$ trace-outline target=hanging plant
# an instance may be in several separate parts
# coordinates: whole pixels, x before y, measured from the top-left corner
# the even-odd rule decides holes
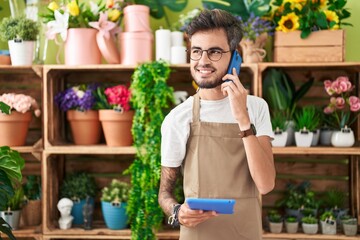
[[[136,153],[135,159],[133,163],[127,171],[131,174],[131,189],[128,204],[128,212],[130,220],[132,239],[145,240],[156,239],[153,229],[158,229],[162,222],[163,214],[158,202],[158,191],[160,178],[161,158],[160,154],[161,136],[161,125],[165,116],[165,110],[169,108],[174,101],[173,96],[173,89],[168,86],[166,82],[170,74],[170,68],[168,64],[162,61],[155,61],[140,65],[136,68],[132,78],[132,83],[130,87],[132,91],[132,103],[136,113],[133,122],[132,131]]]

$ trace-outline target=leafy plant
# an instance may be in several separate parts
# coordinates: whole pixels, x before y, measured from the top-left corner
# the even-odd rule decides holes
[[[270,212],[269,210],[268,217],[269,222],[278,223],[282,222],[282,216],[275,210],[271,210]]]
[[[274,110],[276,111],[272,111],[271,116],[271,122],[273,131],[278,131],[276,132],[285,131],[287,127],[286,120],[287,122],[286,115],[283,113],[285,112]]]
[[[27,200],[39,200],[41,197],[41,177],[36,175],[30,175],[26,177],[27,181],[23,184],[24,195]]]
[[[20,210],[22,207],[24,203],[24,193],[23,189],[20,184],[19,187],[18,185],[14,190],[14,195],[10,198],[9,198],[7,203],[6,204],[5,208],[2,209],[2,211],[10,210],[11,211]]]
[[[322,215],[321,213],[320,219],[321,221],[332,220],[332,221],[336,220],[335,216],[332,211],[325,211]]]
[[[153,231],[161,225],[163,214],[158,202],[158,193],[161,165],[160,145],[161,147],[161,124],[165,116],[164,111],[169,108],[174,101],[173,96],[173,89],[168,86],[166,82],[170,74],[170,69],[168,64],[162,61],[156,61],[141,64],[137,67],[132,77],[132,83],[130,87],[132,91],[132,96],[131,100],[135,111],[132,130],[136,152],[136,156],[133,163],[127,171],[132,175],[130,195],[128,205],[128,212],[130,219],[132,238],[142,240],[156,239],[155,235]]]
[[[131,92],[129,88],[128,90],[128,87],[124,85],[118,85],[116,86],[108,87],[104,89],[103,87],[98,87],[95,91],[94,93],[96,101],[95,102],[95,108],[98,109],[113,109],[117,111],[128,111],[131,109],[131,105],[130,101],[131,97]]]
[[[94,197],[96,196],[97,188],[94,178],[88,174],[84,172],[77,172],[67,175],[65,178],[60,190],[60,198],[66,197],[76,201],[77,200],[86,199],[86,197]]]
[[[34,21],[30,19],[28,19],[24,17],[19,17],[15,18],[9,17],[11,18],[3,18],[0,24],[0,39],[2,39],[2,41],[8,41],[16,39],[20,39],[24,41],[34,41],[36,40],[39,33],[39,25]]]
[[[313,131],[319,128],[321,121],[322,117],[320,112],[319,112],[315,106],[311,105],[312,106],[306,106],[300,109],[299,111],[295,112],[294,118],[296,131],[306,130],[311,131]]]
[[[290,223],[296,223],[297,221],[297,217],[295,216],[288,216],[285,218],[285,222]]]
[[[346,197],[346,196],[345,192],[335,188],[331,188],[326,191],[324,196],[323,199],[324,206],[328,207],[333,209],[344,208]]]
[[[314,78],[311,78],[300,86],[297,90],[293,81],[287,74],[282,71],[278,69],[271,68],[265,73],[265,77],[263,83],[263,96],[269,105],[269,108],[273,110],[279,110],[284,112],[286,116],[287,120],[292,120],[295,109],[298,102],[308,91],[314,83]]]
[[[109,186],[103,188],[102,190],[102,194],[101,201],[110,202],[126,202],[128,201],[129,191],[130,187],[128,183],[120,181],[116,179],[113,179]]]
[[[342,223],[345,224],[353,225],[357,225],[357,219],[349,215],[343,215],[342,217],[341,215],[341,219],[340,217]]]
[[[227,11],[237,16],[241,16],[241,18],[245,21],[247,21],[250,16],[251,12],[255,14],[255,16],[259,16],[261,17],[269,13],[271,9],[270,0],[215,0],[202,0],[202,4],[204,8],[209,9],[222,9]]]
[[[316,224],[318,223],[318,219],[316,217],[309,215],[310,216],[306,216],[302,218],[301,217],[301,222],[308,224]]]

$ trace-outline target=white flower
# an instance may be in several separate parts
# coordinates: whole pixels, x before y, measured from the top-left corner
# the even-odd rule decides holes
[[[92,1],[90,1],[90,5],[91,11],[95,16],[98,15],[99,11],[99,6],[97,4]]]
[[[57,9],[54,13],[55,19],[54,21],[51,21],[47,23],[48,30],[46,33],[47,38],[52,40],[55,39],[57,33],[58,34],[59,33],[64,42],[67,38],[67,33],[69,17],[69,13],[67,12],[66,12],[63,14],[61,14]]]

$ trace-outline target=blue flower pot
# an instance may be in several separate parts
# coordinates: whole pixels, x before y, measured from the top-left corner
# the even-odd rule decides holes
[[[102,201],[101,204],[102,208],[102,212],[105,222],[106,226],[110,229],[114,230],[118,230],[126,228],[128,219],[126,212],[127,203],[122,203],[118,206],[115,205],[109,202],[106,202]]]
[[[72,209],[71,214],[74,218],[72,224],[75,225],[80,225],[84,223],[83,215],[82,211],[83,207],[86,202],[86,199],[83,199],[78,202],[75,202],[74,200],[74,204]],[[94,199],[92,198],[90,198],[90,204],[94,205]]]

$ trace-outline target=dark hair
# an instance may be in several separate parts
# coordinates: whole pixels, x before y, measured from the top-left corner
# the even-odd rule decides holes
[[[199,16],[195,17],[189,25],[186,32],[190,40],[191,40],[192,35],[199,31],[203,31],[215,29],[224,29],[227,35],[228,42],[231,50],[232,51],[236,49],[243,35],[243,32],[240,21],[234,16],[228,12],[223,10],[217,9],[210,10],[206,9],[201,12]]]

